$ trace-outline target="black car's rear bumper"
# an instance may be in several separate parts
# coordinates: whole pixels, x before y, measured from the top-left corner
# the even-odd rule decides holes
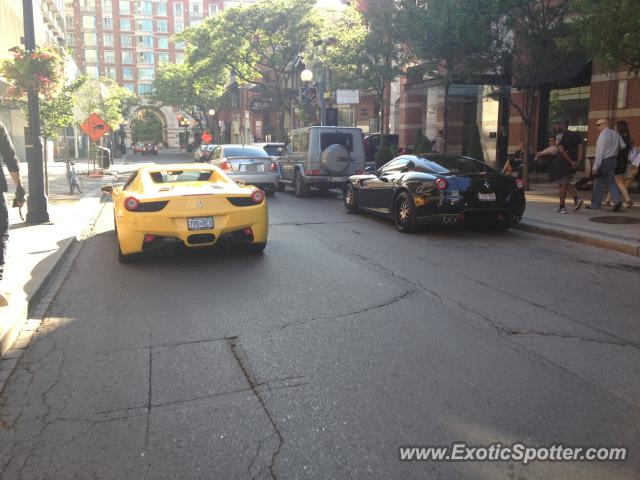
[[[497,207],[485,208],[444,209],[426,215],[416,216],[417,223],[422,224],[431,224],[454,225],[464,224],[467,225],[488,225],[511,224],[517,223],[521,220],[525,210],[524,206],[514,208],[505,206],[495,206]]]

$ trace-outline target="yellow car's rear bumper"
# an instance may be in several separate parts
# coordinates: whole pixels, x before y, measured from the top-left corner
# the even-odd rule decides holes
[[[241,207],[234,211],[219,214],[204,212],[196,215],[200,217],[212,216],[214,228],[205,230],[188,230],[187,216],[174,216],[170,212],[164,213],[163,211],[150,213],[142,212],[135,213],[124,211],[116,211],[116,221],[119,244],[122,254],[127,255],[143,251],[145,235],[149,234],[160,237],[166,237],[179,239],[188,247],[204,247],[213,245],[218,242],[222,235],[250,227],[253,235],[253,243],[266,243],[268,234],[268,217],[266,204],[248,207]],[[213,235],[211,242],[203,243],[193,243],[190,239],[201,241],[202,237],[192,237],[192,235],[208,234]]]

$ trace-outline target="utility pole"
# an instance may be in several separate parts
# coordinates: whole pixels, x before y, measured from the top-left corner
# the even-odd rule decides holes
[[[27,89],[28,99],[28,111],[29,135],[26,142],[26,154],[28,165],[28,180],[29,194],[27,200],[27,207],[26,222],[35,224],[49,222],[49,215],[47,209],[47,198],[44,191],[43,158],[42,145],[40,139],[40,131],[39,102],[38,93],[32,86]],[[35,38],[33,8],[32,0],[23,0],[24,34],[24,43],[26,52],[32,52],[36,49]]]

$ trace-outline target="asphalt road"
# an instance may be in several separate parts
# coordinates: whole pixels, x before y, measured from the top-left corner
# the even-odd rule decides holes
[[[106,202],[93,236],[84,241],[75,264],[50,308],[46,320],[3,391],[0,406],[0,478],[224,479],[253,478],[631,479],[640,477],[640,299],[638,287],[640,259],[517,231],[435,230],[400,235],[391,222],[364,215],[347,216],[336,193],[297,200],[289,190],[269,200],[270,236],[265,255],[253,256],[226,250],[179,253],[122,266],[116,260],[111,204]],[[477,445],[525,443],[530,446],[626,446],[630,451],[625,462],[538,462],[525,466],[518,462],[399,462],[398,447],[448,445],[456,441]]]

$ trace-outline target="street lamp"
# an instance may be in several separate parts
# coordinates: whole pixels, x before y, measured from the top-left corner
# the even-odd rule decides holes
[[[300,74],[300,79],[304,82],[304,86],[302,92],[302,103],[303,111],[306,117],[309,113],[309,84],[313,79],[313,72],[308,69],[304,69]],[[306,120],[303,122],[305,123],[308,121]]]
[[[215,143],[216,139],[216,124],[214,116],[215,116],[216,111],[212,108],[208,111],[209,118],[208,116],[209,124],[209,129],[211,133],[213,138],[212,143]]]
[[[300,75],[300,79],[307,84],[313,80],[313,72],[310,70],[306,69],[302,71]]]

